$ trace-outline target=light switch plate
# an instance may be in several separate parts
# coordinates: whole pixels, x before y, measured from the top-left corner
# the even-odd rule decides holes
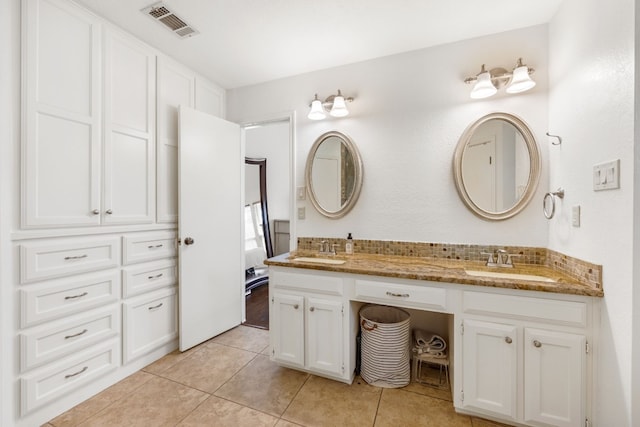
[[[620,159],[599,164],[593,166],[593,187],[594,191],[608,190],[620,188],[619,176],[620,174]]]
[[[580,221],[581,209],[579,205],[577,205],[572,207],[572,226],[576,227],[580,227]]]
[[[296,192],[296,196],[297,200],[305,200],[306,198],[306,187],[297,187]]]
[[[306,215],[306,208],[304,207],[298,207],[297,210],[297,218],[301,220],[304,220]]]

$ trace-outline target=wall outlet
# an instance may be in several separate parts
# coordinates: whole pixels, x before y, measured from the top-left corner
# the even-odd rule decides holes
[[[304,220],[306,215],[306,208],[304,207],[298,207],[297,210],[297,218],[301,220]]]
[[[581,209],[579,205],[572,207],[572,226],[576,227],[580,227],[580,221]]]
[[[296,196],[297,200],[305,200],[306,198],[306,187],[297,187],[296,192]]]
[[[620,159],[595,165],[593,166],[593,187],[594,191],[614,189],[620,188],[619,178],[620,166]]]

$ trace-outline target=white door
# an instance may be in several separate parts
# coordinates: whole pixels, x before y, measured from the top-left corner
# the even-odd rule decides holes
[[[278,293],[274,293],[271,303],[272,305],[270,312],[272,315],[270,319],[270,338],[272,342],[273,354],[274,359],[283,362],[301,367],[304,367],[304,298],[301,296]]]
[[[334,375],[343,376],[344,372],[343,355],[343,338],[341,333],[343,329],[343,302],[308,297],[307,320],[307,363],[309,368],[321,372],[327,372]]]
[[[110,30],[105,33],[104,78],[105,82],[104,109],[104,185],[103,224],[133,224],[152,223],[155,217],[155,107],[155,56],[153,52],[133,38]]]
[[[482,209],[492,212],[496,212],[496,168],[495,164],[496,154],[496,148],[495,137],[476,141],[472,141],[463,153],[463,180],[468,193],[475,204]]]
[[[584,424],[585,380],[586,354],[585,349],[586,341],[585,336],[575,334],[526,328],[524,335],[524,375],[525,393],[524,408],[525,422],[535,422],[564,427],[579,426]]]
[[[242,223],[243,215],[242,191],[241,187],[244,162],[242,154],[240,129],[238,125],[181,105],[179,113],[179,232],[182,242],[179,253],[180,350],[183,351],[240,324],[244,292],[243,249]]]
[[[463,350],[463,407],[480,409],[512,418],[516,417],[517,344],[517,328],[512,325],[485,322],[468,319],[464,321]]]

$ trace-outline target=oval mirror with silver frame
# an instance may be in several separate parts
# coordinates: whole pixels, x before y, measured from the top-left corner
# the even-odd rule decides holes
[[[353,208],[359,196],[363,178],[363,170],[361,157],[353,141],[346,135],[337,131],[329,131],[318,137],[311,148],[307,159],[305,174],[307,191],[310,201],[319,213],[329,218],[335,219],[343,217]]]
[[[482,117],[467,127],[459,141],[454,154],[453,166],[455,185],[462,200],[471,211],[483,219],[492,220],[504,220],[521,212],[531,200],[538,185],[541,165],[540,153],[533,134],[529,128],[519,117],[506,113],[492,113]]]

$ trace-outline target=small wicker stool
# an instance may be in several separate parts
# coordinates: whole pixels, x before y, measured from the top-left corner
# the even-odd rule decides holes
[[[412,370],[413,378],[414,382],[443,389],[448,389],[450,385],[449,382],[449,360],[448,353],[445,358],[439,357],[435,357],[427,353],[420,353],[422,354],[413,353]],[[422,378],[422,368],[423,364],[431,365],[435,365],[439,367],[438,383],[427,381]]]

